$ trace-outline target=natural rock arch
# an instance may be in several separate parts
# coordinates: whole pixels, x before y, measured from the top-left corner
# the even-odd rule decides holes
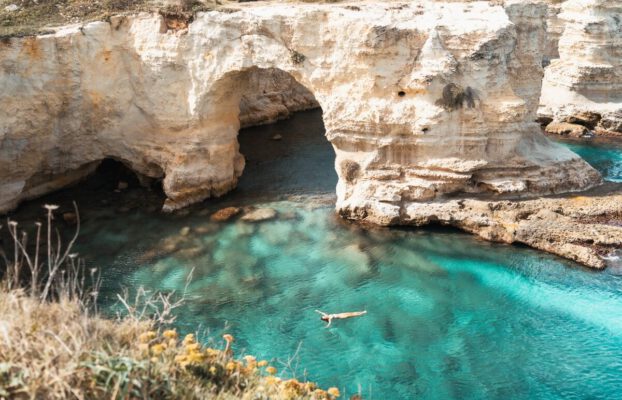
[[[290,73],[276,67],[264,68],[253,66],[246,68],[227,72],[214,83],[201,101],[199,115],[203,116],[202,129],[205,134],[210,137],[210,142],[200,149],[201,154],[207,152],[212,175],[212,183],[207,189],[200,188],[193,194],[184,189],[188,186],[179,177],[171,179],[172,174],[168,174],[170,180],[179,185],[183,198],[172,201],[176,187],[165,179],[165,190],[169,197],[164,208],[175,209],[194,197],[198,199],[224,194],[235,186],[245,167],[244,156],[239,152],[238,133],[242,127],[275,122],[297,111],[322,107],[311,90],[297,81]]]
[[[423,0],[416,2],[360,2],[356,6],[339,4],[247,4],[229,12],[199,13],[187,29],[169,32],[163,16],[143,14],[64,28],[54,34],[5,40],[0,43],[0,184],[0,213],[13,208],[30,193],[56,189],[64,184],[48,185],[33,178],[50,173],[60,175],[109,155],[129,162],[138,173],[164,175],[165,209],[173,210],[232,189],[243,166],[235,142],[239,124],[239,82],[231,78],[248,70],[277,68],[291,75],[313,93],[322,108],[327,137],[335,150],[338,177],[336,209],[345,217],[381,224],[423,224],[434,221],[455,225],[492,240],[520,241],[600,267],[605,265],[597,250],[581,243],[568,247],[553,225],[544,227],[537,244],[530,239],[534,221],[519,230],[519,222],[498,221],[498,209],[523,205],[516,201],[498,201],[585,190],[600,184],[600,175],[577,155],[543,137],[535,120],[542,80],[542,59],[545,40],[546,5],[536,0],[477,1]],[[463,200],[473,196],[486,199],[469,208]],[[620,237],[610,226],[603,237]],[[564,226],[574,226],[572,216]],[[582,229],[587,238],[595,235]]]
[[[599,182],[598,174],[574,154],[543,139],[534,123],[539,91],[546,8],[540,3],[508,0],[503,7],[485,2],[428,2],[400,4],[371,3],[353,7],[330,5],[247,6],[234,13],[211,12],[198,15],[185,34],[164,33],[162,16],[119,17],[35,38],[11,40],[0,47],[3,68],[0,119],[6,123],[2,132],[0,209],[12,208],[22,197],[28,179],[46,169],[59,173],[110,155],[130,161],[136,171],[144,173],[154,164],[164,172],[165,208],[171,210],[232,190],[242,167],[234,142],[238,127],[239,83],[234,77],[248,70],[275,68],[287,72],[312,92],[323,109],[327,137],[335,149],[339,178],[337,207],[343,215],[363,216],[381,224],[397,220],[406,203],[429,201],[462,192],[521,196],[585,189]],[[18,159],[20,170],[8,168]]]

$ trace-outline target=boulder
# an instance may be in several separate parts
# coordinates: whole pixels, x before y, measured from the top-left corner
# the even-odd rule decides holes
[[[237,215],[242,211],[240,207],[227,207],[217,211],[210,216],[210,220],[217,222],[223,222],[227,221],[231,219]]]
[[[258,208],[245,213],[241,219],[248,222],[257,222],[270,220],[276,218],[277,214],[276,210],[269,208]]]
[[[571,115],[564,118],[562,122],[565,122],[571,124],[580,125],[592,130],[596,127],[602,118],[600,114],[595,112],[587,111],[583,111]]]
[[[78,221],[78,218],[76,213],[72,212],[66,212],[62,214],[63,220],[70,225],[76,225]]]
[[[604,114],[599,124],[599,128],[611,132],[618,133],[622,134],[622,109],[617,111]]]
[[[545,131],[550,134],[554,134],[558,135],[574,137],[583,137],[589,135],[589,130],[585,126],[564,122],[553,122],[546,126]]]

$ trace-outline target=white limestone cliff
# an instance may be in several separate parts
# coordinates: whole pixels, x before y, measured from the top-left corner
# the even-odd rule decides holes
[[[248,74],[248,85],[245,93],[242,97],[240,104],[240,121],[241,127],[253,126],[272,123],[281,119],[288,118],[291,114],[296,112],[321,107],[309,90],[299,83],[290,74],[278,69],[258,69]]]
[[[300,107],[322,106],[327,138],[334,147],[339,178],[336,207],[343,216],[383,224],[413,223],[413,210],[450,203],[451,198],[470,196],[512,199],[585,190],[601,183],[600,175],[574,153],[545,139],[535,122],[541,86],[547,7],[538,1],[468,2],[426,0],[418,2],[367,2],[352,4],[246,4],[237,11],[199,13],[189,26],[167,23],[162,16],[145,14],[61,29],[57,33],[33,38],[13,38],[0,43],[0,210],[8,211],[23,200],[54,190],[82,178],[104,157],[121,160],[139,174],[162,179],[168,211],[232,190],[244,168],[244,158],[238,151],[237,133],[241,125],[277,118]],[[300,84],[284,97],[280,88],[291,88],[291,78]],[[265,82],[271,75],[277,83]]]
[[[545,71],[539,115],[551,117],[556,121],[575,121],[597,131],[622,132],[622,98],[622,0],[568,0],[563,3],[558,19],[563,23],[563,33],[559,41],[559,59],[553,60]],[[581,113],[597,113],[595,125],[584,122]],[[599,124],[601,116],[603,121]]]
[[[543,58],[544,65],[549,65],[552,60],[559,58],[559,42],[564,30],[564,21],[559,18],[559,14],[561,13],[563,3],[568,0],[545,0],[548,7],[547,14],[547,39],[544,52],[544,60]]]

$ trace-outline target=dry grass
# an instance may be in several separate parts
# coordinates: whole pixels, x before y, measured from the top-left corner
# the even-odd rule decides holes
[[[110,320],[88,315],[76,301],[41,302],[26,295],[21,291],[2,291],[0,293],[0,398],[25,399],[29,398],[62,399],[104,398],[121,399],[207,399],[334,399],[337,392],[334,388],[328,391],[318,390],[313,383],[303,383],[296,380],[282,380],[274,376],[277,372],[264,361],[247,356],[242,360],[235,360],[226,340],[221,341],[222,349],[201,346],[191,334],[181,341],[174,330],[156,330],[152,321],[138,321],[130,318]]]
[[[339,396],[338,389],[320,390],[314,384],[293,379],[283,380],[276,376],[278,371],[267,363],[248,355],[241,360],[234,358],[232,335],[225,335],[217,346],[207,347],[197,342],[193,334],[179,340],[176,330],[166,329],[175,319],[174,310],[183,304],[183,296],[152,294],[140,289],[131,301],[127,295],[118,297],[126,312],[112,320],[101,318],[96,309],[99,280],[93,271],[86,271],[84,265],[71,250],[80,228],[79,215],[76,207],[76,230],[72,240],[63,246],[60,233],[53,227],[55,205],[46,205],[46,222],[35,224],[33,238],[30,242],[27,233],[19,229],[15,221],[7,221],[6,231],[12,240],[12,248],[0,249],[0,259],[4,260],[4,268],[0,270],[0,399],[296,399],[331,400]]]
[[[26,36],[46,32],[51,27],[75,23],[109,19],[112,15],[137,13],[143,11],[155,11],[163,7],[161,1],[151,0],[0,0],[0,37],[17,36]],[[191,12],[209,9],[216,5],[215,0],[184,0],[178,2],[179,6],[174,6],[178,11]],[[10,11],[5,8],[10,5],[15,5],[20,8],[16,11]]]
[[[0,397],[15,398],[80,398],[91,391],[89,373],[84,364],[96,353],[121,354],[131,353],[132,344],[136,342],[139,334],[150,327],[150,322],[127,319],[116,321],[107,320],[88,315],[77,301],[63,300],[56,302],[42,302],[25,295],[24,291],[16,290],[11,291],[1,290],[0,295]]]
[[[0,0],[0,38],[26,36],[51,32],[50,28],[63,25],[100,20],[107,20],[111,15],[128,14],[133,14],[144,11],[154,12],[161,11],[179,13],[190,15],[196,12],[221,9],[230,10],[238,4],[255,0]],[[303,2],[310,3],[337,3],[343,0],[265,0],[269,2],[280,3]],[[15,5],[20,8],[16,11],[11,11],[5,8],[11,5]]]

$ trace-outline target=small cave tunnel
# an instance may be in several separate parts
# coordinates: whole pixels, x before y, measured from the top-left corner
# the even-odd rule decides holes
[[[112,158],[104,158],[97,166],[95,170],[83,180],[72,187],[64,190],[78,189],[82,192],[86,191],[94,194],[96,193],[101,195],[105,198],[107,193],[120,193],[126,191],[139,190],[143,190],[162,194],[164,196],[161,179],[150,178],[131,169],[125,162]]]
[[[161,180],[146,177],[135,172],[123,162],[113,158],[105,158],[104,160],[85,165],[85,169],[94,168],[93,172],[77,182],[36,199],[22,203],[14,212],[9,213],[9,217],[24,221],[35,220],[42,216],[42,207],[46,204],[53,204],[59,206],[57,214],[63,216],[67,223],[72,226],[75,222],[70,214],[74,213],[73,201],[77,204],[81,219],[87,218],[92,211],[108,209],[118,212],[127,212],[133,210],[155,211],[160,210],[165,198]]]
[[[114,158],[106,158],[100,162],[95,171],[81,182],[69,190],[76,190],[75,197],[87,196],[87,199],[91,199],[104,206],[113,206],[120,211],[135,209],[159,210],[166,197],[163,190],[161,179],[151,178],[134,171],[125,163]]]
[[[312,92],[298,82],[288,73],[278,69],[251,69],[237,79],[245,79],[244,89],[240,104],[240,122],[243,127],[238,133],[239,151],[245,158],[246,164],[234,195],[251,196],[283,197],[300,194],[334,194],[338,178],[335,169],[335,153],[330,142],[326,139],[322,111]]]

